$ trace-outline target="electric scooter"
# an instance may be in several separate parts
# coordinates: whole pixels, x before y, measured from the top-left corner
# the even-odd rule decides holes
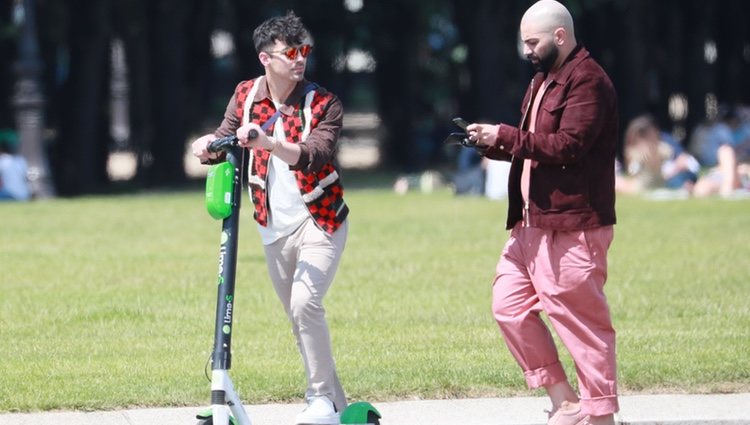
[[[218,288],[214,335],[214,346],[211,358],[211,407],[197,415],[198,425],[251,425],[250,419],[242,404],[229,375],[231,360],[232,319],[235,306],[235,283],[239,227],[239,219],[247,150],[238,146],[237,136],[230,136],[212,141],[208,146],[208,151],[214,153],[222,151],[226,153],[226,161],[210,167],[206,181],[206,207],[211,217],[222,220],[222,228],[219,253]],[[366,424],[379,425],[380,413],[368,402],[351,403],[340,415],[341,424]],[[249,139],[257,137],[255,130],[250,130]]]

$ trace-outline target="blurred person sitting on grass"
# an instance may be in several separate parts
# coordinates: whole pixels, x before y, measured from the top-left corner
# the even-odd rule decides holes
[[[750,123],[741,119],[737,108],[722,106],[719,110],[717,121],[701,130],[697,130],[694,142],[694,149],[700,154],[699,159],[702,165],[709,168],[696,183],[693,193],[695,197],[705,197],[717,195],[727,198],[750,193]]]
[[[624,159],[624,169],[617,172],[616,181],[616,189],[619,193],[634,194],[657,189],[666,189],[681,190],[691,193],[701,167],[696,158],[684,150],[677,140],[668,133],[660,130],[654,118],[649,115],[642,115],[632,119],[626,130],[623,153]]]
[[[17,134],[12,130],[4,129],[0,131],[0,201],[25,201],[30,199],[31,195],[27,177],[27,161],[21,156],[16,153],[18,142]]]

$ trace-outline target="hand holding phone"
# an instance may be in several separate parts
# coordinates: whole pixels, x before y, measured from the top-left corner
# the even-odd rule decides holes
[[[469,140],[466,130],[470,123],[460,117],[452,118],[452,122],[463,130],[463,133],[454,132],[449,135],[444,142],[445,144],[450,145],[459,145],[469,147],[474,147],[476,142]]]
[[[452,119],[453,123],[455,124],[463,130],[466,131],[466,129],[470,123],[462,118],[458,117]]]

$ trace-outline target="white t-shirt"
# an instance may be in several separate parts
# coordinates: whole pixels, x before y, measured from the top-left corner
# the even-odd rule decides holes
[[[258,225],[259,232],[264,245],[269,245],[281,238],[292,233],[310,216],[309,212],[302,199],[294,173],[289,168],[289,164],[272,154],[269,160],[266,188],[269,205],[268,227]],[[285,130],[280,118],[275,122],[273,135],[276,140],[286,140]]]
[[[30,193],[26,177],[27,173],[27,165],[25,159],[19,155],[11,155],[3,152],[0,156],[0,191],[10,196],[16,200],[29,200]]]

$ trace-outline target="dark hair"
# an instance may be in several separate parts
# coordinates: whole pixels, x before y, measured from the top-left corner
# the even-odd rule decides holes
[[[300,18],[295,15],[293,11],[288,11],[286,15],[282,17],[274,17],[267,20],[260,24],[253,32],[253,41],[257,54],[274,44],[278,40],[290,46],[297,46],[302,44],[308,40],[312,42],[309,32],[303,24]]]
[[[629,123],[625,132],[625,138],[624,143],[625,147],[633,146],[638,139],[646,137],[649,131],[659,131],[659,128],[654,117],[648,114],[644,114],[635,118]]]

